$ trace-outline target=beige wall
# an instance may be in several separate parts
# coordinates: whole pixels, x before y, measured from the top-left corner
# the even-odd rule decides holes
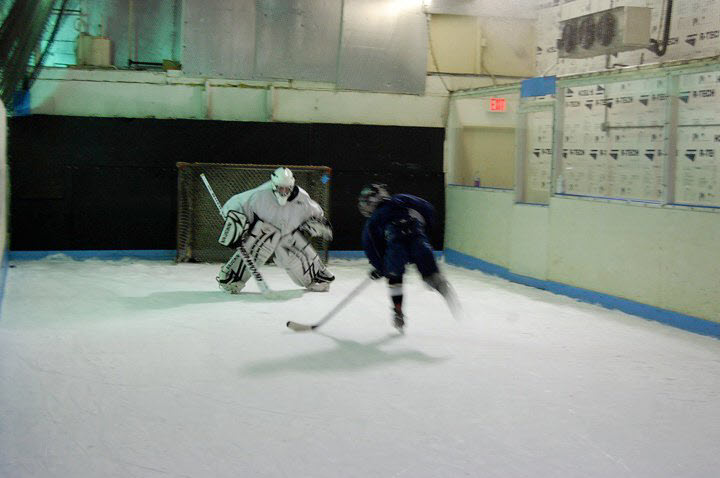
[[[503,112],[490,112],[490,97],[470,96],[453,98],[450,102],[450,110],[446,132],[446,164],[447,180],[449,184],[472,185],[476,173],[480,173],[481,186],[508,188],[512,188],[514,183],[515,159],[515,138],[516,116],[519,100],[519,94],[515,92],[492,95],[506,100],[507,110]]]
[[[536,76],[536,21],[532,19],[488,17],[479,17],[480,27],[485,39],[485,46],[483,58],[483,71],[489,74],[522,77],[529,77]]]
[[[549,231],[548,227],[550,214],[549,208],[542,206],[522,204],[516,204],[511,207],[510,213],[511,217],[511,225],[509,241],[510,247],[510,255],[508,260],[509,268],[514,273],[543,280],[547,278],[548,263]]]
[[[512,228],[512,215],[513,195],[512,191],[487,190],[467,187],[449,186],[446,191],[446,206],[445,247],[450,248],[504,267],[509,267],[510,253],[510,239]]]
[[[475,178],[479,179],[480,186],[497,188],[512,189],[514,185],[515,167],[515,128],[483,127],[468,127],[462,129],[461,136],[462,154],[460,155],[457,173],[456,183],[464,185],[474,185]]]
[[[680,208],[656,207],[568,198],[552,198],[548,207],[513,204],[513,192],[495,191],[449,186],[447,192],[447,218],[445,247],[508,268],[510,272],[538,279],[557,282],[622,298],[720,323],[720,217],[717,212],[707,212]]]
[[[432,72],[458,73],[465,74],[478,74],[482,72],[482,32],[479,30],[478,17],[458,15],[443,15],[433,14],[430,22],[429,49],[427,71]]]
[[[31,91],[32,114],[63,115],[97,117],[141,117],[203,119],[238,121],[318,122],[322,123],[395,125],[429,127],[445,127],[448,106],[448,92],[435,86],[436,79],[428,79],[428,93],[422,96],[414,95],[342,91],[321,83],[278,82],[274,83],[231,80],[176,77],[164,72],[76,70],[66,69],[44,69]]]
[[[433,14],[430,21],[430,40],[427,71],[469,74],[485,74],[498,76],[523,77],[531,77],[535,75],[536,20],[527,18],[519,18]]]
[[[634,206],[593,201],[552,198],[550,209],[551,213],[550,244],[548,258],[550,279],[556,281],[720,322],[720,215],[716,213],[667,208]]]

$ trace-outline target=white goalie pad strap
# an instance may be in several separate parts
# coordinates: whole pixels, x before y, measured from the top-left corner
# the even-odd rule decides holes
[[[275,259],[277,264],[284,268],[295,284],[306,287],[312,283],[317,273],[325,267],[316,251],[304,236],[299,231],[292,234],[284,236],[280,242],[275,252]]]
[[[247,218],[243,213],[236,211],[230,211],[226,218],[225,224],[218,240],[219,243],[225,246],[236,248],[247,227]]]
[[[322,217],[319,218],[315,217],[309,219],[298,228],[312,237],[320,237],[328,241],[332,240],[333,236],[332,228],[330,222],[326,218]]]

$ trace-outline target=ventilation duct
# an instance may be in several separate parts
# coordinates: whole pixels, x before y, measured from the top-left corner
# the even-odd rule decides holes
[[[560,58],[584,58],[649,47],[650,43],[651,15],[651,9],[646,7],[619,7],[565,20],[560,22],[561,37],[558,41],[558,54]]]

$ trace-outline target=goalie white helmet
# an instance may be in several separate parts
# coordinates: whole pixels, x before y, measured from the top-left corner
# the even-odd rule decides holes
[[[358,198],[358,208],[361,214],[366,217],[370,217],[377,207],[380,202],[390,198],[390,195],[387,190],[385,185],[375,183],[363,187]]]
[[[278,167],[271,175],[272,191],[280,205],[285,205],[295,186],[295,179],[290,169],[283,167]]]

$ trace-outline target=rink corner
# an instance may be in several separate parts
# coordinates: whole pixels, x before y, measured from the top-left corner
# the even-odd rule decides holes
[[[513,282],[573,298],[587,303],[600,305],[608,309],[614,309],[646,319],[655,321],[687,331],[720,339],[720,323],[689,315],[594,291],[580,288],[561,283],[538,279],[513,273],[508,268],[491,263],[451,249],[446,249],[444,254],[446,263],[473,270],[479,270],[488,274],[497,276]]]

